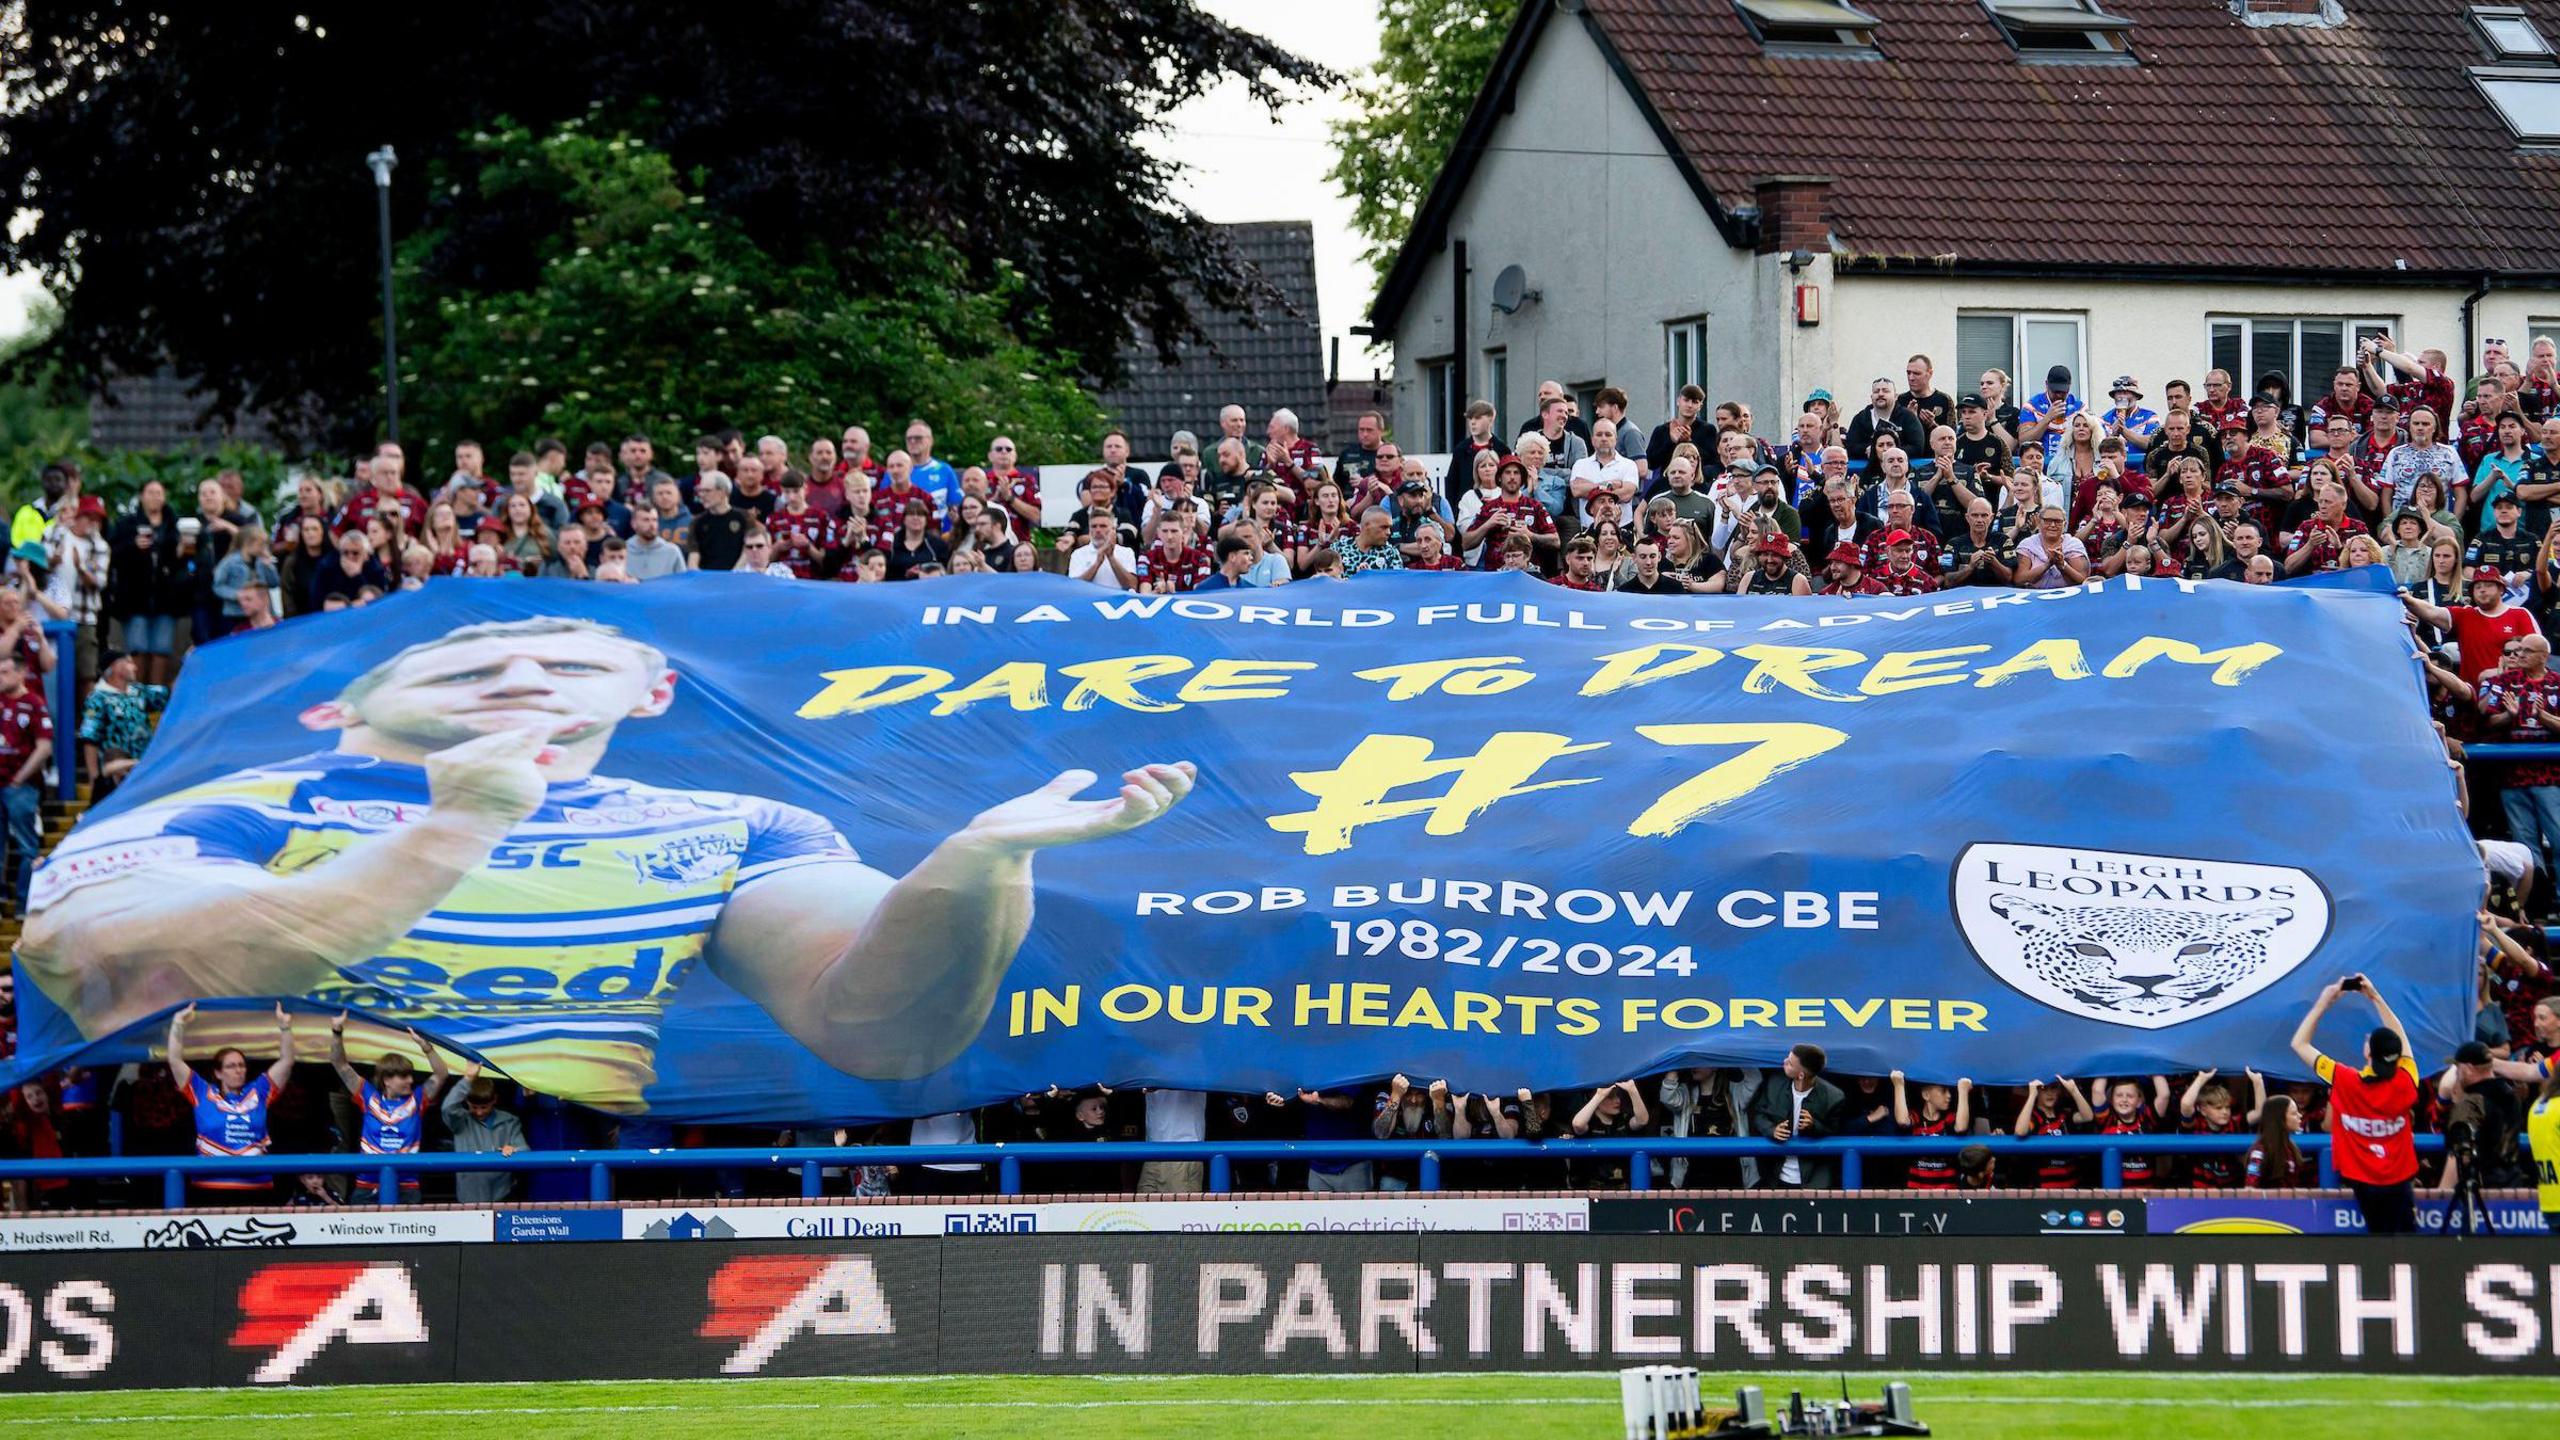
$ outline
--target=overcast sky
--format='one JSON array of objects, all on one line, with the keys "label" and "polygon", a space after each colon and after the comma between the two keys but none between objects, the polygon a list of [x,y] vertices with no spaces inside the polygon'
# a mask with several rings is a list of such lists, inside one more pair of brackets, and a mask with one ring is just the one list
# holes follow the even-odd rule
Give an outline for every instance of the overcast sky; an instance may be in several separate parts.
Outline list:
[{"label": "overcast sky", "polygon": [[[1288,107],[1277,122],[1250,100],[1241,84],[1229,84],[1176,113],[1172,132],[1160,138],[1159,152],[1186,167],[1177,195],[1210,221],[1305,219],[1314,221],[1320,316],[1326,337],[1345,337],[1345,370],[1359,374],[1361,344],[1346,333],[1365,318],[1371,284],[1350,225],[1351,207],[1324,177],[1332,155],[1326,122],[1347,110],[1335,94],[1308,99]],[[1378,55],[1376,0],[1200,0],[1205,9],[1347,76],[1358,76]],[[19,333],[38,287],[30,274],[0,275],[0,335]]]},{"label": "overcast sky", "polygon": [[[1241,84],[1230,83],[1177,113],[1160,152],[1189,168],[1176,194],[1210,221],[1306,219],[1314,223],[1320,316],[1326,337],[1343,337],[1345,372],[1362,373],[1363,342],[1347,334],[1351,325],[1364,323],[1371,292],[1370,270],[1360,259],[1360,242],[1350,228],[1352,205],[1324,178],[1334,156],[1327,123],[1350,110],[1339,94],[1327,94],[1290,105],[1276,122],[1249,98]],[[1376,0],[1200,0],[1202,8],[1356,80],[1379,56]]]}]

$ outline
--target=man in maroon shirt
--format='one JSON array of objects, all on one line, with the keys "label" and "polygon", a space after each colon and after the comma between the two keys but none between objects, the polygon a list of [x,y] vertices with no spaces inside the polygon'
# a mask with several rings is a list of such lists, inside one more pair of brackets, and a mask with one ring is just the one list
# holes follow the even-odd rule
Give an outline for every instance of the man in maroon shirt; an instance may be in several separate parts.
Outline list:
[{"label": "man in maroon shirt", "polygon": [[1155,594],[1178,594],[1190,591],[1207,578],[1216,567],[1212,551],[1192,543],[1192,525],[1185,516],[1168,512],[1156,521],[1156,542],[1138,559],[1136,574],[1142,589]]},{"label": "man in maroon shirt", "polygon": [[2235,415],[2241,422],[2241,429],[2247,429],[2248,405],[2245,400],[2233,394],[2233,381],[2230,372],[2217,368],[2208,372],[2205,381],[2206,396],[2193,407],[2211,433],[2220,434]]},{"label": "man in maroon shirt", "polygon": [[1909,530],[1895,529],[1882,535],[1884,555],[1882,566],[1872,575],[1871,582],[1883,594],[1905,597],[1934,593],[1939,587],[1936,576],[1921,568],[1914,560],[1915,538]]},{"label": "man in maroon shirt", "polygon": [[1550,583],[1569,589],[1583,591],[1598,591],[1603,587],[1593,574],[1597,545],[1589,536],[1578,536],[1563,546],[1563,567]]},{"label": "man in maroon shirt", "polygon": [[379,514],[403,535],[414,535],[423,522],[428,508],[425,498],[403,484],[405,456],[397,442],[385,442],[378,447],[371,466],[366,487],[358,491],[341,510],[335,529],[341,534],[350,529],[361,530],[368,520]]},{"label": "man in maroon shirt", "polygon": [[2314,512],[2305,519],[2285,550],[2283,568],[2287,575],[2337,569],[2347,536],[2371,533],[2363,521],[2347,513],[2347,490],[2342,484],[2323,480],[2314,490]]},{"label": "man in maroon shirt", "polygon": [[2360,434],[2375,407],[2372,397],[2364,393],[2356,371],[2351,367],[2341,366],[2334,372],[2332,390],[2312,406],[2307,422],[2315,435],[2325,433],[2330,417],[2343,415]]},{"label": "man in maroon shirt", "polygon": [[2293,488],[2284,460],[2272,451],[2249,443],[2250,422],[2245,410],[2236,418],[2221,422],[2225,459],[2215,476],[2217,483],[2234,485],[2244,499],[2248,514],[2271,534],[2275,533],[2282,503],[2292,498]]},{"label": "man in maroon shirt", "polygon": [[1496,475],[1501,494],[1481,505],[1476,525],[1463,536],[1464,548],[1483,545],[1484,569],[1501,569],[1503,544],[1513,534],[1528,536],[1536,550],[1553,551],[1559,543],[1555,521],[1542,503],[1526,491],[1530,474],[1526,463],[1513,456],[1500,462]]},{"label": "man in maroon shirt", "polygon": [[1273,411],[1266,428],[1266,442],[1257,470],[1288,487],[1299,503],[1293,508],[1304,510],[1311,502],[1316,483],[1323,478],[1320,453],[1314,443],[1300,435],[1298,418],[1292,410],[1283,408]]},{"label": "man in maroon shirt", "polygon": [[836,525],[826,514],[809,503],[810,485],[808,478],[797,470],[787,470],[782,479],[781,503],[765,522],[773,538],[775,558],[789,567],[795,578],[814,579],[820,559],[838,543]]},{"label": "man in maroon shirt", "polygon": [[[2443,350],[2431,348],[2414,355],[2392,349],[2391,336],[2385,334],[2360,341],[2359,352],[2363,359],[2363,378],[2366,389],[2380,392],[2384,402],[2400,411],[2404,421],[2410,412],[2423,406],[2437,412],[2439,434],[2454,433],[2455,386],[2447,373],[2447,358]],[[2386,380],[2382,371],[2386,368],[2397,378]]]},{"label": "man in maroon shirt", "polygon": [[38,783],[55,744],[53,725],[41,694],[28,685],[24,670],[14,655],[0,655],[0,807],[5,807],[8,895],[17,915],[24,917],[41,835]]},{"label": "man in maroon shirt", "polygon": [[[2516,664],[2493,673],[2478,685],[2477,702],[2493,740],[2523,743],[2549,743],[2560,728],[2560,673],[2550,669],[2551,643],[2541,634],[2525,634],[2515,641]],[[2514,765],[2500,796],[2511,839],[2534,849],[2538,861],[2548,867],[2548,855],[2560,852],[2560,763],[2529,761]]]},{"label": "man in maroon shirt", "polygon": [[985,472],[990,495],[1004,511],[1016,541],[1028,540],[1042,518],[1038,472],[1017,467],[1017,447],[1010,437],[999,435],[990,442]]}]

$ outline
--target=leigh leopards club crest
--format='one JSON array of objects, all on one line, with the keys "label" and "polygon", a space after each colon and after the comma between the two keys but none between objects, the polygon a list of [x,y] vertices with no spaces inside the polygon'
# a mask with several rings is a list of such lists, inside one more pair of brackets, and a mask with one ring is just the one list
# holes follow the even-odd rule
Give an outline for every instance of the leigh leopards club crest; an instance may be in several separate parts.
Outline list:
[{"label": "leigh leopards club crest", "polygon": [[2264,990],[2305,963],[2327,936],[2331,922],[2330,897],[2310,873],[2299,868],[2054,846],[1976,843],[1957,858],[1951,888],[1953,913],[1972,952],[1993,974],[2032,999],[2082,1018],[2143,1029],[2164,1029],[2219,1012]]}]

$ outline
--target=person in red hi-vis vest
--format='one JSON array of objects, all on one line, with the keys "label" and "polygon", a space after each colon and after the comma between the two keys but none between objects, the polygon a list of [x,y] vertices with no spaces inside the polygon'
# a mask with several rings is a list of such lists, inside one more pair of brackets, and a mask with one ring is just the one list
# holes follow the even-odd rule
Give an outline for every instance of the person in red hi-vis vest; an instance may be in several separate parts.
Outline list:
[{"label": "person in red hi-vis vest", "polygon": [[[2379,1236],[2416,1232],[2414,1183],[2417,1167],[2412,1116],[2419,1097],[2417,1064],[2409,1054],[2406,1029],[2366,977],[2358,973],[2327,985],[2292,1035],[2291,1048],[2330,1088],[2331,1151],[2339,1174],[2355,1194],[2369,1234]],[[2329,1007],[2348,993],[2362,994],[2372,1003],[2382,1024],[2366,1037],[2362,1070],[2349,1070],[2316,1048],[2312,1038]]]}]

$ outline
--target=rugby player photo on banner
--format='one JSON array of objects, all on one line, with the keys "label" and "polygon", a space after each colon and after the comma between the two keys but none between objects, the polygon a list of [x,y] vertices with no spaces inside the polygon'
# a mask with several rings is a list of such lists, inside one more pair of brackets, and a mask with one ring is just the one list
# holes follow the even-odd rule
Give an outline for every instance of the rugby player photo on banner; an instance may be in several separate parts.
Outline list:
[{"label": "rugby player photo on banner", "polygon": [[[362,1007],[388,1023],[416,1017],[526,1085],[606,1108],[635,1108],[650,1079],[659,1013],[698,963],[752,999],[812,1052],[851,1074],[892,1078],[935,1070],[975,1036],[1030,921],[1032,855],[1041,848],[1116,835],[1149,823],[1190,792],[1196,771],[1188,762],[1130,769],[1112,797],[1077,800],[1095,776],[1076,770],[979,813],[900,879],[865,864],[831,820],[763,797],[651,786],[596,773],[620,725],[665,715],[680,681],[658,649],[607,626],[568,617],[467,625],[398,651],[300,715],[302,724],[334,745],[178,790],[90,828],[45,865],[22,961],[87,1034],[105,1034],[201,996],[275,994]],[[539,962],[557,989],[470,969],[474,953]],[[194,1038],[210,1045],[252,1038],[207,1014]]]}]

